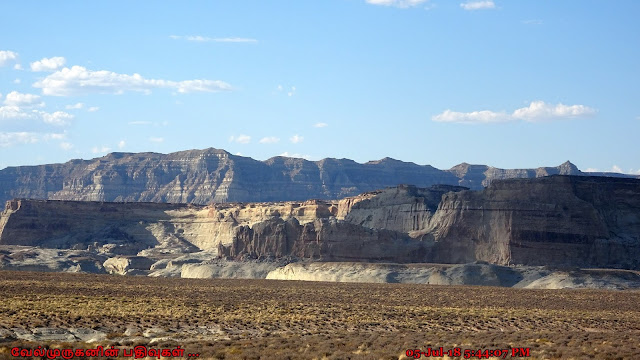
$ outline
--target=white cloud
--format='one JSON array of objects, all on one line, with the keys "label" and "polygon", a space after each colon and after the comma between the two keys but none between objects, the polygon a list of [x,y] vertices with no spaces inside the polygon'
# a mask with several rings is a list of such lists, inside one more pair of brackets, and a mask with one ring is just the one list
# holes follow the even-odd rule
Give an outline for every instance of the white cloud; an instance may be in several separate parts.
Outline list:
[{"label": "white cloud", "polygon": [[513,121],[522,120],[530,122],[559,119],[573,118],[589,116],[596,113],[595,109],[582,105],[547,104],[542,101],[532,101],[528,107],[517,109],[511,114],[504,112],[496,112],[488,110],[469,112],[466,113],[447,110],[440,114],[433,116],[432,120],[438,122],[471,123],[489,123]]},{"label": "white cloud", "polygon": [[468,1],[465,3],[461,3],[460,6],[461,7],[466,10],[474,10],[489,9],[493,9],[496,7],[493,1],[491,0],[487,0],[489,1]]},{"label": "white cloud", "polygon": [[323,122],[321,122],[314,124],[313,127],[319,128],[323,128],[328,126],[328,124]]},{"label": "white cloud", "polygon": [[74,116],[68,113],[60,111],[57,111],[53,113],[39,112],[42,118],[45,123],[53,125],[60,126],[68,125]]},{"label": "white cloud", "polygon": [[367,3],[375,5],[387,6],[391,6],[401,8],[405,8],[414,7],[427,2],[430,0],[366,0]]},{"label": "white cloud", "polygon": [[63,57],[53,57],[51,58],[44,58],[38,61],[32,62],[30,65],[31,71],[37,72],[48,71],[54,71],[62,67],[66,63],[66,59]]},{"label": "white cloud", "polygon": [[24,107],[41,107],[45,105],[44,102],[40,102],[40,96],[32,94],[26,94],[20,93],[16,91],[13,91],[5,96],[4,104],[9,106]]},{"label": "white cloud", "polygon": [[8,147],[19,144],[26,144],[35,143],[39,141],[38,133],[26,132],[0,132],[0,147]]},{"label": "white cloud", "polygon": [[21,79],[19,78],[17,78],[13,80],[14,85],[15,84],[19,84],[21,83]]},{"label": "white cloud", "polygon": [[189,80],[178,82],[169,82],[175,84],[170,87],[176,87],[179,93],[206,92],[211,92],[227,90],[231,90],[231,86],[228,84],[221,81],[206,80],[201,79],[197,80]]},{"label": "white cloud", "polygon": [[15,64],[14,67],[15,70],[23,70],[23,68],[21,64]]},{"label": "white cloud", "polygon": [[157,143],[161,143],[164,142],[165,139],[161,137],[151,137],[150,136],[149,141]]},{"label": "white cloud", "polygon": [[296,134],[290,138],[290,141],[295,144],[297,143],[301,143],[304,139],[304,137],[300,136],[297,134]]},{"label": "white cloud", "polygon": [[[25,108],[15,105],[9,105],[5,106],[0,106],[0,120],[5,119],[32,119],[41,120],[48,124],[57,126],[68,125],[75,116],[62,111],[58,111],[51,113],[39,110],[26,110],[30,107]],[[17,101],[19,100],[13,99],[10,101]],[[10,99],[8,95],[6,99]]]},{"label": "white cloud", "polygon": [[150,121],[132,121],[127,124],[131,125],[150,125],[153,123]]},{"label": "white cloud", "polygon": [[67,105],[66,104],[65,109],[71,110],[69,109],[82,109],[84,106],[84,104],[80,102],[72,105]]},{"label": "white cloud", "polygon": [[24,144],[31,144],[36,143],[42,140],[48,141],[49,140],[60,140],[65,138],[66,134],[54,133],[46,133],[24,132],[0,132],[0,147],[10,147],[15,145]]},{"label": "white cloud", "polygon": [[272,144],[277,143],[281,140],[279,138],[275,137],[271,136],[273,137],[265,137],[260,140],[259,139],[259,143],[266,144]]},{"label": "white cloud", "polygon": [[234,142],[243,144],[247,144],[250,143],[251,139],[251,137],[247,135],[242,134],[237,136],[230,136],[229,138],[229,142]]},{"label": "white cloud", "polygon": [[4,66],[10,63],[11,62],[16,62],[18,59],[18,54],[12,51],[0,51],[0,67]]},{"label": "white cloud", "polygon": [[66,138],[66,133],[49,133],[44,135],[44,139],[47,140],[62,140]]},{"label": "white cloud", "polygon": [[64,68],[36,82],[33,86],[37,88],[41,88],[44,95],[63,96],[80,95],[92,93],[98,93],[121,94],[127,91],[133,91],[149,93],[155,88],[172,88],[177,89],[179,93],[200,92],[210,92],[231,90],[231,86],[225,82],[209,80],[188,80],[179,82],[166,80],[152,79],[145,79],[139,74],[128,75],[103,70],[99,71],[93,71],[80,66],[74,66],[70,68]]},{"label": "white cloud", "polygon": [[95,107],[90,107],[86,110],[89,112],[95,112],[99,110],[99,107],[97,107],[93,106]]},{"label": "white cloud", "polygon": [[72,149],[74,146],[74,145],[68,142],[61,142],[59,146],[64,150],[68,151]]},{"label": "white cloud", "polygon": [[528,121],[534,121],[557,118],[570,118],[595,114],[596,110],[583,105],[567,105],[561,104],[553,105],[547,104],[542,101],[533,101],[528,107],[515,110],[512,116],[518,119],[522,119]]},{"label": "white cloud", "polygon": [[291,86],[288,91],[284,89],[286,88],[281,85],[279,85],[277,86],[277,90],[278,92],[282,92],[286,91],[286,94],[290,97],[294,95],[295,95],[296,91],[297,90],[295,86]]},{"label": "white cloud", "polygon": [[183,36],[175,35],[171,35],[169,38],[177,40],[184,40],[194,42],[216,42],[239,43],[254,43],[259,41],[252,38],[232,37],[218,38],[214,38],[197,35]]},{"label": "white cloud", "polygon": [[124,140],[120,140],[118,144],[118,148],[120,149],[124,149],[122,148],[126,147],[126,141]]},{"label": "white cloud", "polygon": [[30,118],[33,116],[28,112],[23,111],[20,107],[14,106],[0,106],[0,119],[25,119]]},{"label": "white cloud", "polygon": [[310,155],[294,153],[284,152],[279,155],[279,156],[295,158],[302,158],[304,159],[309,160],[311,159]]},{"label": "white cloud", "polygon": [[612,167],[613,168],[609,171],[612,172],[619,173],[623,173],[622,169],[618,166],[614,164]]},{"label": "white cloud", "polygon": [[472,123],[489,123],[502,122],[511,120],[511,116],[503,112],[495,112],[486,110],[484,111],[476,111],[467,113],[457,112],[446,110],[443,113],[433,116],[431,120],[438,122]]},{"label": "white cloud", "polygon": [[96,146],[92,148],[91,152],[95,154],[106,153],[107,153],[112,149],[110,148],[105,146],[101,146],[101,147]]},{"label": "white cloud", "polygon": [[587,172],[601,172],[618,173],[627,174],[640,175],[640,169],[635,170],[631,168],[626,172],[624,172],[620,166],[614,164],[610,169],[602,171],[596,168],[589,168],[584,171]]}]

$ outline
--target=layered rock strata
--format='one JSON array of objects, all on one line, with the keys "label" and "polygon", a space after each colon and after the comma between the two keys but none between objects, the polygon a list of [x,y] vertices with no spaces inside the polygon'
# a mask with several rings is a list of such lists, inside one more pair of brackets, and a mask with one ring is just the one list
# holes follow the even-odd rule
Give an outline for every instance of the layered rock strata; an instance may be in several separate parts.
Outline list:
[{"label": "layered rock strata", "polygon": [[433,260],[450,263],[461,263],[482,260],[497,264],[554,265],[627,268],[640,269],[640,180],[594,177],[553,176],[535,179],[517,179],[494,181],[483,191],[464,191],[445,194],[428,227],[414,235],[427,237],[434,240]]},{"label": "layered rock strata", "polygon": [[[214,204],[207,206],[149,203],[120,203],[26,200],[11,200],[0,217],[0,244],[75,250],[115,259],[102,264],[107,270],[118,273],[163,270],[168,274],[178,274],[183,264],[191,264],[222,257],[234,260],[264,259],[293,261],[303,259],[330,261],[360,261],[458,263],[481,261],[502,265],[540,265],[640,269],[640,180],[599,177],[552,176],[533,179],[495,180],[483,191],[474,191],[454,186],[435,186],[428,189],[400,186],[337,201],[314,200],[302,202]],[[177,258],[194,253],[178,264]],[[150,263],[135,256],[153,259]]]},{"label": "layered rock strata", "polygon": [[[11,167],[0,170],[0,201],[21,198],[86,201],[191,203],[204,205],[214,202],[254,202],[299,201],[310,199],[338,199],[401,184],[411,184],[422,187],[440,184],[464,186],[478,191],[495,179],[530,178],[553,175],[586,175],[568,161],[556,167],[542,167],[535,169],[501,169],[483,165],[460,164],[448,170],[440,170],[428,165],[419,165],[387,158],[362,164],[348,159],[326,159],[315,161],[277,156],[264,161],[233,155],[223,150],[211,148],[202,150],[190,150],[167,154],[149,153],[112,153],[100,158],[88,160],[72,160],[63,164]],[[620,174],[605,175],[628,176]]]}]

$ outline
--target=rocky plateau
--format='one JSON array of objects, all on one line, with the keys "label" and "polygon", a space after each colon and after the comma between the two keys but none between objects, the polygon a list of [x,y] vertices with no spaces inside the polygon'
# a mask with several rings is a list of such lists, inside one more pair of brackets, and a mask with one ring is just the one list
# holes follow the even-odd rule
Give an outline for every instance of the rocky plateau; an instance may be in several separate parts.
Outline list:
[{"label": "rocky plateau", "polygon": [[428,165],[420,165],[388,158],[360,164],[352,160],[328,158],[316,161],[278,156],[262,161],[231,154],[223,150],[211,148],[202,150],[190,150],[167,154],[149,153],[112,153],[103,157],[87,160],[76,159],[62,164],[10,167],[0,170],[0,202],[16,198],[87,201],[191,203],[205,205],[214,202],[256,202],[301,201],[312,199],[339,199],[400,184],[410,184],[420,187],[442,184],[468,187],[473,190],[480,190],[495,180],[511,178],[533,178],[552,175],[602,175],[624,177],[633,176],[613,173],[584,173],[568,161],[556,167],[540,167],[536,169],[501,169],[484,165],[459,164],[448,170],[440,170]]},{"label": "rocky plateau", "polygon": [[640,287],[640,179],[596,176],[551,176],[547,177],[494,180],[481,191],[455,185],[437,185],[422,187],[403,185],[372,191],[338,200],[317,200],[273,202],[189,204],[18,199],[9,200],[0,217],[0,268],[15,270],[85,272],[176,277],[226,277],[337,281],[394,282],[489,285],[523,287],[599,287],[620,289]]}]

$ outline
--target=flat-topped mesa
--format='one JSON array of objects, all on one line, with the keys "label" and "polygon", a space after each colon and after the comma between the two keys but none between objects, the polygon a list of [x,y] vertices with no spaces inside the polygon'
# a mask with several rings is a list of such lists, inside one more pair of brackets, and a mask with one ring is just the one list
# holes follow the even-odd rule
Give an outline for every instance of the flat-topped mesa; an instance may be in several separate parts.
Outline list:
[{"label": "flat-topped mesa", "polygon": [[365,261],[466,263],[480,260],[502,265],[515,264],[640,269],[640,179],[574,176],[552,176],[533,179],[497,180],[480,192],[449,185],[420,188],[405,185],[367,193],[338,201],[313,200],[300,202],[244,203],[213,204],[208,206],[155,203],[120,203],[26,200],[11,200],[0,216],[0,245],[24,245],[63,249],[82,249],[103,256],[125,255],[161,258],[165,255],[207,251],[206,257],[218,255],[236,259],[259,258],[300,258],[337,261]]},{"label": "flat-topped mesa", "polygon": [[148,153],[112,153],[102,157],[89,160],[72,160],[63,164],[11,167],[0,170],[0,202],[16,198],[30,198],[60,200],[134,202],[160,202],[204,204],[230,202],[304,201],[310,199],[338,199],[401,184],[412,184],[418,187],[428,187],[435,184],[459,185],[478,191],[495,179],[522,177],[530,178],[555,174],[584,175],[572,164],[567,162],[559,166],[534,169],[500,169],[483,165],[460,164],[448,170],[440,170],[430,166],[386,158],[359,164],[353,160],[328,158],[316,161],[278,156],[262,161],[231,154],[224,150],[210,149],[182,151],[168,154]]},{"label": "flat-topped mesa", "polygon": [[490,186],[481,192],[469,191],[452,192],[445,194],[427,229],[422,233],[434,238],[433,261],[455,263],[482,260],[498,264],[548,265],[565,265],[587,267],[609,267],[635,269],[640,268],[640,180],[619,178],[562,176],[552,176],[535,179],[494,180]]}]

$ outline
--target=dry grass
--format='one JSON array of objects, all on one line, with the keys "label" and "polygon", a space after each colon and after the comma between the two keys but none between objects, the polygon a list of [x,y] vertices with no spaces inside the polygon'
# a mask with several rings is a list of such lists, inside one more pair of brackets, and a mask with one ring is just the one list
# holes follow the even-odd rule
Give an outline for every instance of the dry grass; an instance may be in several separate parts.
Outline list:
[{"label": "dry grass", "polygon": [[[198,280],[75,274],[14,272],[0,271],[0,329],[29,329],[38,327],[99,329],[108,335],[100,344],[114,344],[125,347],[148,342],[150,337],[135,336],[155,327],[173,338],[161,341],[159,345],[182,345],[189,352],[200,352],[201,358],[248,359],[398,359],[408,349],[431,347],[486,349],[530,347],[533,359],[567,358],[624,359],[640,358],[640,310],[637,291],[551,290],[528,290],[492,287],[322,283],[252,280]],[[0,357],[11,358],[7,350],[14,346],[55,346],[61,344],[33,343],[12,339],[0,340]],[[124,335],[128,328],[137,328],[129,337]],[[71,344],[76,347],[97,345]]]}]

